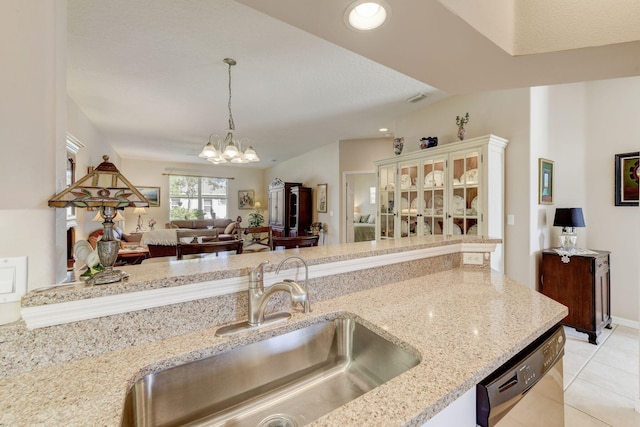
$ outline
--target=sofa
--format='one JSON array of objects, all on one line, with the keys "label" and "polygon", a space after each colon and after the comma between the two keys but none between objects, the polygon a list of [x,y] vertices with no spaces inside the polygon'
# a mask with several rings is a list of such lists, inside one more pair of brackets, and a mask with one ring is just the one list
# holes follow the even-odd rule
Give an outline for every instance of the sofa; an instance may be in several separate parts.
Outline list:
[{"label": "sofa", "polygon": [[231,240],[236,238],[236,230],[239,224],[237,220],[236,221],[226,218],[221,218],[219,219],[209,219],[187,220],[173,220],[166,224],[166,228],[171,229],[180,229],[203,230],[209,229],[217,231],[217,240]]},{"label": "sofa", "polygon": [[240,217],[235,221],[228,219],[188,220],[174,220],[166,224],[166,229],[146,232],[143,235],[142,244],[148,247],[150,257],[176,256],[177,253],[176,248],[178,241],[185,243],[203,243],[217,241],[226,241],[233,240],[238,238],[237,232],[239,229]]}]

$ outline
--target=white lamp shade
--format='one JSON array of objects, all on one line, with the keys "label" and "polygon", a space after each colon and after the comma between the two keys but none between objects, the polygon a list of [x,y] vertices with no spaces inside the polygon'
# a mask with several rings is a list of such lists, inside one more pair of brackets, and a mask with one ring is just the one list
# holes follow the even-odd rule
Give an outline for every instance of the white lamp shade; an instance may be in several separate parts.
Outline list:
[{"label": "white lamp shade", "polygon": [[[125,219],[120,210],[117,210],[116,214],[112,220],[112,222],[117,222],[124,221]],[[104,218],[102,215],[101,211],[98,211],[91,221],[94,222],[104,222]],[[139,209],[143,209],[145,208],[141,208]]]},{"label": "white lamp shade", "polygon": [[147,213],[145,208],[140,207],[138,208],[134,208],[133,213],[139,215],[146,215]]},{"label": "white lamp shade", "polygon": [[257,162],[260,160],[259,159],[255,151],[252,146],[249,146],[245,152],[244,153],[245,158],[250,162]]},{"label": "white lamp shade", "polygon": [[232,159],[236,157],[239,153],[237,147],[231,143],[229,143],[226,147],[223,153],[223,156],[228,159]]},{"label": "white lamp shade", "polygon": [[217,151],[211,142],[208,142],[203,148],[200,154],[199,153],[199,157],[208,159],[209,158],[215,157],[218,155]]}]

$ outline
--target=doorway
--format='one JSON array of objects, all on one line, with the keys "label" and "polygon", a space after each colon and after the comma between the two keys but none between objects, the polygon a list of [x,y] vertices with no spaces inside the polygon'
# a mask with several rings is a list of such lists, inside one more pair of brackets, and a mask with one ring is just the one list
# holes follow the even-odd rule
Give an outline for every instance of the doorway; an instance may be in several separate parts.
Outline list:
[{"label": "doorway", "polygon": [[[375,172],[371,171],[344,172],[345,192],[345,225],[344,229],[345,237],[344,241],[348,243],[356,241],[360,241],[375,240],[375,218],[377,213],[376,204],[376,190],[377,176]],[[362,217],[372,218],[360,223]],[[357,226],[354,223],[355,218],[359,220]],[[356,226],[358,233],[356,236]]]}]

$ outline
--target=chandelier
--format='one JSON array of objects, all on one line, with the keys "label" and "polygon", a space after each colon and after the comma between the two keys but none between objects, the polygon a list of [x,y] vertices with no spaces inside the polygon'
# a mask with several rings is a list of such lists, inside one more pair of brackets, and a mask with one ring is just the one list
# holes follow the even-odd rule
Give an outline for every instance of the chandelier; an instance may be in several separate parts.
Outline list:
[{"label": "chandelier", "polygon": [[[235,139],[233,135],[235,128],[232,114],[231,103],[231,67],[236,65],[236,61],[230,58],[226,58],[222,61],[228,65],[228,87],[229,91],[228,106],[229,115],[228,126],[225,137],[223,138],[216,134],[211,134],[207,143],[203,148],[199,156],[209,161],[214,164],[221,164],[229,162],[236,164],[241,164],[260,161],[248,138],[245,137],[239,140]],[[246,148],[242,149],[243,143]]]}]

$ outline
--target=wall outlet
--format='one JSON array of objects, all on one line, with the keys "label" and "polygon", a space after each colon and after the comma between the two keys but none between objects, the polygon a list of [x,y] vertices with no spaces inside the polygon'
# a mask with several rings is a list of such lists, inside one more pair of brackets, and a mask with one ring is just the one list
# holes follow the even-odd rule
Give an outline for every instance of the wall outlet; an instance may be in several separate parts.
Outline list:
[{"label": "wall outlet", "polygon": [[483,254],[481,253],[463,253],[463,264],[468,265],[483,265]]}]

